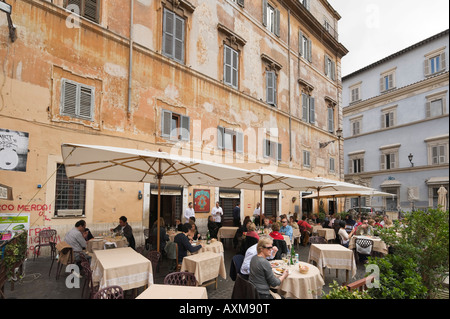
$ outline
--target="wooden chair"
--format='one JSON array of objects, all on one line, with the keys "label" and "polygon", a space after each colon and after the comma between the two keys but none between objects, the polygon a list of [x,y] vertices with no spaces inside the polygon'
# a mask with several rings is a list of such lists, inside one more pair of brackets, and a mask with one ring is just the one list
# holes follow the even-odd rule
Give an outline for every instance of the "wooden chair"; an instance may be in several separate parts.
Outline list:
[{"label": "wooden chair", "polygon": [[58,259],[57,268],[56,279],[59,279],[61,271],[63,266],[66,266],[70,264],[74,264],[75,262],[74,256],[73,249],[70,245],[63,241],[57,244],[56,247],[59,256]]},{"label": "wooden chair", "polygon": [[260,299],[259,294],[257,291],[255,286],[249,281],[244,278],[241,274],[237,274],[237,276],[234,287],[233,288],[231,299]]},{"label": "wooden chair", "polygon": [[312,244],[328,244],[328,242],[324,237],[320,236],[312,236],[309,238],[309,242]]},{"label": "wooden chair", "polygon": [[294,245],[296,241],[297,243],[297,248],[299,247],[301,239],[301,234],[299,229],[294,229],[293,231],[293,235],[294,243],[293,243]]},{"label": "wooden chair", "polygon": [[124,293],[123,289],[119,286],[110,286],[104,288],[100,290],[94,295],[93,299],[124,299]]},{"label": "wooden chair", "polygon": [[38,237],[38,243],[35,247],[33,260],[35,260],[36,256],[39,257],[41,247],[50,247],[51,259],[51,264],[49,272],[49,276],[51,275],[51,271],[57,254],[56,245],[56,239],[57,231],[52,229],[48,230],[43,230],[39,232]]},{"label": "wooden chair", "polygon": [[161,258],[161,253],[156,251],[149,251],[146,256],[146,258],[150,260],[152,264],[152,268],[154,272],[160,271],[159,270],[159,262]]},{"label": "wooden chair", "polygon": [[367,283],[370,282],[370,283],[374,282],[375,278],[374,276],[369,276],[366,278],[364,278],[351,283],[346,285],[346,286],[350,291],[353,290],[357,290],[362,291],[367,290]]},{"label": "wooden chair", "polygon": [[164,284],[169,285],[190,286],[197,286],[197,281],[194,274],[189,272],[175,272],[167,275],[164,279]]}]

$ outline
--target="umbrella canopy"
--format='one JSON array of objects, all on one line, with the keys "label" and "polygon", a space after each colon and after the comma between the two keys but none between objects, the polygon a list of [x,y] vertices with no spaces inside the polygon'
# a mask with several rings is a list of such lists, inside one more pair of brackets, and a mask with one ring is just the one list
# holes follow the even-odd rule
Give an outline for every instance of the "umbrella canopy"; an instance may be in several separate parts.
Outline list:
[{"label": "umbrella canopy", "polygon": [[[388,197],[390,196],[395,197],[396,195],[388,193],[377,191],[375,190],[373,191],[324,191],[320,193],[320,198],[325,198],[344,197],[348,197],[367,196],[381,196]],[[318,194],[316,192],[315,194],[307,195],[302,197],[306,199],[311,198],[317,198]]]},{"label": "umbrella canopy", "polygon": [[444,210],[446,210],[447,206],[447,191],[445,187],[443,186],[441,186],[437,192],[438,194],[438,206],[442,206],[440,207]]},{"label": "umbrella canopy", "polygon": [[154,183],[158,184],[157,248],[159,252],[160,210],[160,194],[161,184],[182,186],[203,185],[226,178],[236,178],[244,176],[249,171],[211,162],[172,155],[167,153],[105,146],[70,144],[62,144],[62,152],[66,173],[69,178],[110,181]]},{"label": "umbrella canopy", "polygon": [[[262,204],[262,194],[263,190],[287,190],[300,191],[318,187],[328,185],[330,181],[318,181],[314,179],[293,175],[262,169],[248,171],[244,176],[236,177],[238,178],[229,177],[225,179],[210,182],[208,185],[212,186],[230,188],[253,190],[260,190],[260,201]],[[260,224],[262,221],[262,215],[260,212]]]}]

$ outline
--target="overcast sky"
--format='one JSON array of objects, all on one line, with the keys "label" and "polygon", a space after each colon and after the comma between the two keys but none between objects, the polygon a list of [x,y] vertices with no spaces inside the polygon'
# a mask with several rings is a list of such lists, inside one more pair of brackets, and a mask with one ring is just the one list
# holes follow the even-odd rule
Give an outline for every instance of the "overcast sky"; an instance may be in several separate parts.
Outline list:
[{"label": "overcast sky", "polygon": [[449,0],[444,0],[327,0],[342,17],[338,24],[339,40],[350,52],[342,59],[342,77],[351,73],[401,50],[449,28]]}]

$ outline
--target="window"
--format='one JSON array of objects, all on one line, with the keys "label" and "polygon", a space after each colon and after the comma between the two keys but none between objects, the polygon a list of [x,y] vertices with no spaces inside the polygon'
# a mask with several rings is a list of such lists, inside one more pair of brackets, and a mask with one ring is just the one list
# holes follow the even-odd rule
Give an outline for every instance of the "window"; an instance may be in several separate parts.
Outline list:
[{"label": "window", "polygon": [[389,128],[395,126],[396,112],[396,107],[390,107],[382,110],[381,123],[381,128]]},{"label": "window", "polygon": [[280,10],[276,9],[269,4],[267,0],[263,0],[262,2],[263,8],[263,24],[267,29],[268,30],[273,33],[277,36],[280,36]]},{"label": "window", "polygon": [[436,146],[432,146],[431,148],[432,158],[432,162],[431,160],[432,165],[436,165],[443,164],[447,162],[447,145],[438,145]]},{"label": "window", "polygon": [[359,116],[361,117],[351,119],[350,121],[352,136],[358,135],[361,134],[362,122],[362,116]]},{"label": "window", "polygon": [[385,92],[394,88],[395,88],[396,84],[395,83],[395,69],[394,69],[381,74],[380,81],[380,93]]},{"label": "window", "polygon": [[282,144],[278,143],[265,139],[263,140],[264,156],[265,157],[269,157],[276,160],[281,161],[282,159]]},{"label": "window", "polygon": [[302,95],[302,120],[313,124],[315,123],[315,98],[312,97],[304,93]]},{"label": "window", "polygon": [[98,23],[99,21],[100,0],[64,0],[64,7],[73,12],[78,14],[83,17],[91,21]]},{"label": "window", "polygon": [[440,116],[446,114],[446,101],[447,91],[442,91],[444,92],[439,92],[435,94],[430,95],[426,97],[427,101],[426,102],[426,117],[429,118]]},{"label": "window", "polygon": [[362,82],[357,83],[349,87],[350,93],[350,103],[352,103],[357,102],[361,100],[361,86]]},{"label": "window", "polygon": [[429,76],[446,70],[446,58],[444,48],[433,51],[425,56],[424,69],[425,76]]},{"label": "window", "polygon": [[162,51],[164,55],[180,63],[184,63],[185,31],[185,20],[173,12],[166,9],[164,9],[163,26],[163,46]]},{"label": "window", "polygon": [[266,74],[266,99],[267,103],[273,106],[277,106],[277,74],[273,71],[267,71]]},{"label": "window", "polygon": [[311,167],[311,165],[310,152],[308,151],[303,151],[303,166],[306,167]]},{"label": "window", "polygon": [[383,189],[384,192],[396,195],[395,197],[391,196],[384,197],[386,209],[388,211],[397,211],[398,207],[399,188],[387,188]]},{"label": "window", "polygon": [[62,80],[61,101],[61,107],[60,109],[61,115],[66,115],[71,117],[80,119],[93,121],[94,106],[95,102],[95,88],[90,86],[85,85],[72,81],[65,79]]},{"label": "window", "polygon": [[59,164],[57,168],[56,179],[56,185],[55,212],[57,216],[59,210],[82,210],[83,216],[85,212],[86,184],[86,180],[78,179],[69,179],[66,174],[65,166],[63,164]]},{"label": "window", "polygon": [[332,107],[328,107],[328,131],[333,133],[334,131],[334,109]]},{"label": "window", "polygon": [[298,2],[304,6],[307,10],[310,10],[310,0],[298,0]]},{"label": "window", "polygon": [[243,153],[243,148],[244,142],[243,133],[224,128],[219,126],[218,129],[217,142],[218,140],[218,148],[222,150],[226,150],[231,151],[238,153]]},{"label": "window", "polygon": [[329,159],[329,171],[330,173],[334,173],[335,171],[335,158],[331,157]]},{"label": "window", "polygon": [[380,170],[390,170],[395,169],[399,167],[398,162],[399,156],[398,156],[400,145],[401,144],[395,144],[397,145],[392,145],[381,147],[380,148],[381,153],[380,158]]},{"label": "window", "polygon": [[351,165],[352,173],[359,173],[363,172],[363,166],[364,160],[362,159],[353,159]]},{"label": "window", "polygon": [[438,202],[439,194],[438,192],[441,186],[442,186],[446,189],[447,193],[446,195],[447,201],[447,207],[443,207],[443,209],[447,209],[448,208],[449,196],[449,185],[447,184],[441,184],[438,186],[429,186],[429,199],[430,205],[433,209],[437,209],[438,207]]},{"label": "window", "polygon": [[162,132],[161,136],[167,139],[174,140],[190,141],[190,118],[186,116],[180,115],[167,110],[163,110],[162,115],[161,132]]},{"label": "window", "polygon": [[245,1],[243,0],[231,0],[235,3],[236,3],[242,7],[244,7]]},{"label": "window", "polygon": [[353,152],[349,154],[348,153],[349,158],[348,167],[348,173],[351,174],[356,174],[364,172],[364,161],[365,151],[356,151],[358,152]]},{"label": "window", "polygon": [[329,78],[334,81],[335,79],[335,63],[330,57],[326,55],[325,58],[325,75]]},{"label": "window", "polygon": [[299,55],[303,57],[310,62],[312,62],[312,41],[301,31],[299,31]]},{"label": "window", "polygon": [[237,51],[226,45],[224,45],[224,83],[238,90],[238,80],[239,60],[239,54]]}]

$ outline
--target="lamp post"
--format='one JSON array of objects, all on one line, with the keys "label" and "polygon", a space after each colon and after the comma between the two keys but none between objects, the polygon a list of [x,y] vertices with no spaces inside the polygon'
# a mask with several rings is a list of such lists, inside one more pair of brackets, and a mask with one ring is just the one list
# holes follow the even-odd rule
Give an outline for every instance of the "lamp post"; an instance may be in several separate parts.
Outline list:
[{"label": "lamp post", "polygon": [[13,24],[11,17],[12,8],[11,5],[3,1],[0,1],[0,11],[4,12],[7,14],[7,18],[9,31],[9,36],[12,42],[14,42],[16,39],[17,38],[16,33],[16,29]]},{"label": "lamp post", "polygon": [[411,164],[411,167],[414,167],[414,163],[412,162],[413,158],[413,154],[411,152],[408,156],[408,158]]},{"label": "lamp post", "polygon": [[[324,148],[328,146],[330,144],[336,142],[336,140],[330,140],[332,141],[324,142],[325,143],[319,142],[319,148]],[[336,130],[336,136],[338,140],[341,140],[342,136],[342,129],[338,128],[340,129]]]}]

